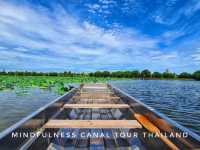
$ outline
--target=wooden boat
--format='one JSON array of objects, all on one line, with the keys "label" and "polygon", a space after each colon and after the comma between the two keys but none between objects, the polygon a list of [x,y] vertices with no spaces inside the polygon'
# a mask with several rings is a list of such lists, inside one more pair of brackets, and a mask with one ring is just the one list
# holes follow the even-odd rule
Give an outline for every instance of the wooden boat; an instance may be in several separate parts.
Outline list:
[{"label": "wooden boat", "polygon": [[196,134],[185,128],[132,97],[118,89],[108,84],[84,84],[79,87],[74,88],[66,94],[53,101],[7,129],[0,134],[0,150],[24,149],[39,150],[48,149],[48,150],[61,149],[122,149],[149,150],[163,150],[172,149],[176,150],[180,149],[183,150],[200,149],[200,137]]}]

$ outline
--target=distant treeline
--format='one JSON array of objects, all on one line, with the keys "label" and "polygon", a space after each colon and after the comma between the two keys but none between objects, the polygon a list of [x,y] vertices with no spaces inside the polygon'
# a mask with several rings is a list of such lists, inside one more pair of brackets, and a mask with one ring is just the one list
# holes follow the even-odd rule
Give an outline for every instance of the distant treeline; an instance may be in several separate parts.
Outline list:
[{"label": "distant treeline", "polygon": [[158,72],[152,72],[147,69],[146,69],[142,71],[141,72],[136,70],[134,71],[117,71],[113,72],[105,71],[99,71],[88,73],[74,73],[70,71],[64,72],[35,72],[23,71],[25,72],[17,71],[11,71],[5,72],[7,71],[2,71],[1,70],[0,75],[7,75],[24,76],[62,76],[67,77],[78,76],[82,76],[101,77],[105,77],[124,78],[132,78],[151,79],[191,79],[200,80],[200,70],[193,73],[191,73],[183,72],[179,74],[173,73],[168,70],[162,73]]}]

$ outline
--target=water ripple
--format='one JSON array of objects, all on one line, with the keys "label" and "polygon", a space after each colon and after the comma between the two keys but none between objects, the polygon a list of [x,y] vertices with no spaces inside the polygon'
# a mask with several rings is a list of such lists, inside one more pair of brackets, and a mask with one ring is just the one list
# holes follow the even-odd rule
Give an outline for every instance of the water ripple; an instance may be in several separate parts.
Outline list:
[{"label": "water ripple", "polygon": [[113,84],[129,94],[145,103],[150,106],[161,112],[184,126],[189,128],[195,132],[199,134],[200,134],[200,82],[198,81],[187,81],[155,80],[130,80],[126,81],[115,81],[111,83]]}]

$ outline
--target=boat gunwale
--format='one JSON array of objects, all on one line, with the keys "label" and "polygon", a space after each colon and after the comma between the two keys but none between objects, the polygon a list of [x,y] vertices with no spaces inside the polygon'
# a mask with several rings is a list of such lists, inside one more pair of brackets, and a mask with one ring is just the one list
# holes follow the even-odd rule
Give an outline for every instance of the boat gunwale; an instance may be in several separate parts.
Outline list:
[{"label": "boat gunwale", "polygon": [[[113,85],[109,83],[108,82],[108,86],[112,89],[113,89],[117,91],[121,94],[128,97],[138,103],[142,106],[146,108],[148,110],[154,113],[154,115],[156,115],[162,119],[163,119],[168,123],[178,129],[184,132],[187,132],[189,135],[190,136],[199,142],[200,142],[200,136],[191,130],[183,126],[177,122],[168,117],[162,113],[156,110],[150,106],[149,106],[146,104],[145,104],[139,100],[132,96],[126,93],[120,89]],[[131,104],[130,107],[131,109]]]},{"label": "boat gunwale", "polygon": [[24,117],[12,125],[5,129],[1,132],[0,133],[0,140],[2,139],[11,133],[18,128],[23,124],[27,122],[29,120],[37,115],[49,107],[56,102],[57,102],[68,95],[73,92],[79,88],[80,88],[80,86],[78,87],[74,87],[63,95],[56,98],[55,100],[51,101],[43,106],[39,108],[35,111],[29,114],[28,116]]}]

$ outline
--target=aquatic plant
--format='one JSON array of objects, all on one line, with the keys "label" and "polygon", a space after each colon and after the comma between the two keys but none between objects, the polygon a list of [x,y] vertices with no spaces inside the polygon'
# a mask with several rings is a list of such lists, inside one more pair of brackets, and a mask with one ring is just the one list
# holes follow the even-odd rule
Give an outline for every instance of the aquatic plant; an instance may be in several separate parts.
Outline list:
[{"label": "aquatic plant", "polygon": [[92,77],[86,76],[68,77],[63,77],[45,76],[0,76],[0,90],[11,89],[19,88],[23,89],[28,88],[34,88],[49,89],[54,88],[59,94],[63,94],[64,93],[70,89],[67,85],[69,84],[76,83],[80,84],[83,83],[89,83],[102,82],[106,82],[110,80],[117,80],[117,78],[108,78]]}]

